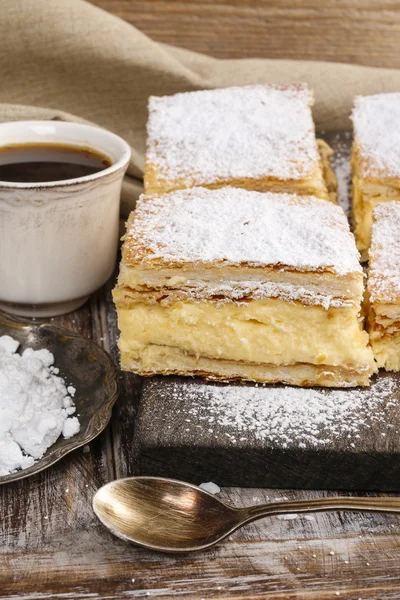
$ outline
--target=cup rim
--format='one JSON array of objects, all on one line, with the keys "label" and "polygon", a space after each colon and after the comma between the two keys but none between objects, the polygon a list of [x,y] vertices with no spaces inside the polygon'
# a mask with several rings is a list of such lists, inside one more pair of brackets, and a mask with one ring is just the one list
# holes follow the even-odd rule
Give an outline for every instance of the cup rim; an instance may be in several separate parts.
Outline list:
[{"label": "cup rim", "polygon": [[[97,133],[100,131],[102,135],[107,137],[115,143],[119,144],[121,149],[120,158],[109,167],[92,174],[74,178],[53,181],[33,182],[13,182],[0,180],[0,189],[50,189],[54,187],[66,187],[82,183],[94,181],[102,178],[118,171],[129,163],[131,156],[131,149],[127,142],[121,137],[114,133],[104,128],[71,121],[36,120],[32,120],[9,121],[0,123],[0,133],[3,126],[22,125],[28,126],[39,125],[47,125],[51,124],[56,126],[78,128],[89,135],[94,132]],[[95,143],[88,142],[88,147],[93,149],[99,151]],[[0,141],[0,147],[2,146]]]}]

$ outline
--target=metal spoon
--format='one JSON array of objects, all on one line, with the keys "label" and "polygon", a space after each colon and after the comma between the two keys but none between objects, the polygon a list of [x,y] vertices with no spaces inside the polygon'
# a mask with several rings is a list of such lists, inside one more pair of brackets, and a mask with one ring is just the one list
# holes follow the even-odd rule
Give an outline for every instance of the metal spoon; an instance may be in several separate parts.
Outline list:
[{"label": "metal spoon", "polygon": [[152,550],[184,553],[205,549],[217,543],[245,524],[263,517],[288,513],[330,511],[337,510],[387,512],[400,512],[400,497],[333,497],[260,505],[239,509],[228,506],[209,493],[194,485],[170,479],[153,477],[132,477],[111,482],[100,488],[93,497],[93,506],[95,513],[102,523],[116,536]]}]

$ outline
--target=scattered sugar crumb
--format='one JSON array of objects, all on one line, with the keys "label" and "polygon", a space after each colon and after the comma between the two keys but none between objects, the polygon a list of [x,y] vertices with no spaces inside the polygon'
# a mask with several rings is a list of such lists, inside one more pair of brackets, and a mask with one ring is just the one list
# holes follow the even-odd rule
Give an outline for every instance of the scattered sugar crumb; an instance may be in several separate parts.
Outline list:
[{"label": "scattered sugar crumb", "polygon": [[285,514],[279,515],[276,517],[281,520],[292,520],[297,519],[298,515],[297,513],[289,513]]},{"label": "scattered sugar crumb", "polygon": [[65,421],[63,425],[62,434],[65,439],[68,439],[72,437],[78,433],[80,429],[80,425],[79,421],[77,417],[71,417]]},{"label": "scattered sugar crumb", "polygon": [[205,482],[207,483],[202,483],[198,486],[202,489],[214,495],[220,493],[221,489],[218,485],[212,482]]},{"label": "scattered sugar crumb", "polygon": [[331,556],[335,555],[335,552],[334,551],[330,551],[329,553]]}]

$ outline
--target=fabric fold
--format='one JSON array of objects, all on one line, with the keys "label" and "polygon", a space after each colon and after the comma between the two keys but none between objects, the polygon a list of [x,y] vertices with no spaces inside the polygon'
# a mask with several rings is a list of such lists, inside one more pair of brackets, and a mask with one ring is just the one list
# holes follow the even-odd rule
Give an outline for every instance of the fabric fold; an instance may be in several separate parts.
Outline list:
[{"label": "fabric fold", "polygon": [[316,100],[313,113],[317,128],[331,130],[350,128],[349,118],[353,97],[359,95],[400,90],[400,70],[321,62],[263,59],[221,60],[155,42],[128,23],[82,0],[19,0],[15,2],[0,0],[0,78],[0,121],[56,118],[94,123],[120,134],[132,147],[132,159],[122,201],[122,213],[125,217],[133,207],[141,188],[146,138],[147,102],[149,95],[164,95],[189,90],[264,82],[274,83],[305,82],[314,90]]}]

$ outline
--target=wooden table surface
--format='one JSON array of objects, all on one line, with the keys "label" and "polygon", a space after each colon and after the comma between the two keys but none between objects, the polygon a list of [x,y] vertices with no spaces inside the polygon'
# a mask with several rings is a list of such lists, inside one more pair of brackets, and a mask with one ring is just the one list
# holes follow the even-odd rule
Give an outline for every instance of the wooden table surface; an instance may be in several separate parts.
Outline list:
[{"label": "wooden table surface", "polygon": [[[121,373],[121,394],[113,413],[112,423],[103,434],[89,446],[77,451],[52,468],[33,478],[0,488],[1,529],[0,546],[0,598],[25,600],[60,599],[190,598],[195,600],[216,598],[321,600],[339,598],[350,600],[392,600],[400,598],[400,520],[399,516],[341,513],[329,513],[285,519],[275,517],[249,525],[216,548],[190,556],[162,556],[127,544],[110,535],[96,519],[91,508],[91,496],[99,486],[112,479],[134,474],[135,468],[131,447],[140,383],[138,377]],[[398,2],[354,0],[318,1],[231,1],[191,0],[181,1],[93,0],[99,5],[130,21],[156,39],[223,57],[261,56],[337,60],[393,67],[400,67],[400,11]],[[117,362],[115,313],[110,296],[111,283],[78,312],[53,321],[103,344]],[[224,489],[219,497],[238,506],[271,500],[315,497],[326,493],[259,489]]]},{"label": "wooden table surface", "polygon": [[[96,489],[109,480],[135,474],[135,466],[132,455],[132,441],[140,382],[136,375],[120,373],[121,394],[113,413],[112,423],[103,434],[89,446],[75,452],[47,471],[17,483],[0,487],[1,540],[0,545],[0,598],[32,600],[155,598],[216,599],[234,598],[239,599],[261,598],[265,600],[291,599],[320,600],[339,598],[350,600],[390,600],[400,598],[400,517],[396,515],[329,513],[302,515],[290,520],[274,517],[248,525],[219,546],[208,551],[187,556],[166,556],[135,547],[113,537],[97,520],[91,508],[91,498]],[[111,353],[114,360],[118,361],[116,317],[110,294],[112,282],[81,310],[53,321],[93,339]],[[223,490],[219,497],[237,506],[286,499],[301,499],[326,495],[324,491],[297,491],[231,488]]]}]

